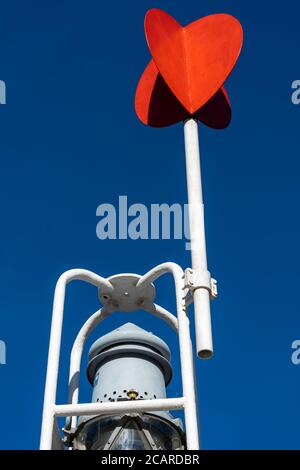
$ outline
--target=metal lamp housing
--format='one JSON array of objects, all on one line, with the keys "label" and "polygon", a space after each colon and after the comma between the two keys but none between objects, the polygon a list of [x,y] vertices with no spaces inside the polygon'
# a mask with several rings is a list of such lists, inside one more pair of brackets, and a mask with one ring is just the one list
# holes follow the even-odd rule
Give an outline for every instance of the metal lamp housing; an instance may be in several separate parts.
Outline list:
[{"label": "metal lamp housing", "polygon": [[129,399],[131,394],[137,399],[153,399],[166,397],[166,385],[171,381],[172,371],[170,364],[170,351],[166,343],[156,336],[130,323],[128,323],[97,340],[92,346],[89,352],[89,362],[87,370],[88,379],[93,386],[92,402],[120,401]]},{"label": "metal lamp housing", "polygon": [[[131,323],[127,323],[97,340],[90,349],[87,373],[88,378],[93,387],[92,402],[107,402],[166,398],[166,386],[172,378],[172,370],[170,364],[170,350],[166,343],[158,337]],[[174,418],[167,410],[150,413],[136,412],[126,413],[118,416],[108,415],[81,418],[75,435],[74,444],[75,449],[83,450],[96,449],[100,450],[107,449],[119,450],[132,449],[182,449],[184,444],[184,437],[181,420]]]}]

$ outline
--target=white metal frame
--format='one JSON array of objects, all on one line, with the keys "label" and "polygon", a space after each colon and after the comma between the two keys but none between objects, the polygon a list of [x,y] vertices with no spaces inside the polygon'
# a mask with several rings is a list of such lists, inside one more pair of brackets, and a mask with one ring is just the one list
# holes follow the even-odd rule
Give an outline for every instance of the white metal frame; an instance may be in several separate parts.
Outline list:
[{"label": "white metal frame", "polygon": [[102,308],[92,315],[85,323],[78,334],[73,346],[71,354],[69,384],[69,403],[60,405],[56,404],[56,396],[62,329],[66,285],[70,282],[77,279],[90,283],[98,287],[104,286],[113,289],[108,280],[89,271],[79,269],[67,271],[58,280],[55,291],[46,381],[42,427],[40,449],[52,449],[52,444],[54,437],[56,417],[62,416],[73,417],[66,422],[69,429],[75,429],[77,416],[86,415],[98,415],[110,413],[121,413],[133,411],[149,411],[184,409],[187,443],[188,450],[198,450],[199,446],[192,347],[186,299],[187,289],[185,285],[185,274],[181,267],[174,263],[169,262],[158,266],[141,276],[135,288],[139,289],[152,282],[165,273],[171,273],[174,279],[176,295],[177,318],[165,309],[155,304],[143,306],[144,310],[159,317],[178,331],[183,396],[179,398],[171,398],[105,403],[92,403],[78,404],[80,367],[82,352],[87,338],[97,325],[111,314],[113,310]]},{"label": "white metal frame", "polygon": [[187,443],[188,450],[199,450],[199,445],[192,349],[188,316],[187,311],[189,303],[194,302],[197,353],[199,357],[208,358],[213,354],[210,307],[210,297],[216,297],[215,281],[211,279],[207,266],[203,202],[197,120],[189,119],[184,122],[185,146],[191,244],[192,268],[185,271],[175,263],[163,263],[139,278],[136,289],[144,287],[166,273],[171,273],[174,279],[176,295],[177,318],[166,310],[155,304],[143,305],[144,310],[159,317],[178,331],[183,393],[182,398],[170,398],[150,400],[104,403],[78,404],[79,378],[81,358],[84,345],[88,336],[99,323],[116,309],[104,307],[92,315],[82,327],[74,343],[71,354],[69,384],[69,404],[61,405],[56,404],[56,395],[65,293],[66,285],[76,279],[113,291],[113,287],[109,280],[89,271],[79,269],[67,271],[59,278],[55,290],[45,392],[41,440],[40,449],[51,449],[53,440],[57,435],[55,423],[58,416],[70,417],[66,422],[66,428],[72,430],[76,428],[77,416],[84,415],[98,415],[106,413],[122,413],[132,411],[150,411],[184,409]]}]

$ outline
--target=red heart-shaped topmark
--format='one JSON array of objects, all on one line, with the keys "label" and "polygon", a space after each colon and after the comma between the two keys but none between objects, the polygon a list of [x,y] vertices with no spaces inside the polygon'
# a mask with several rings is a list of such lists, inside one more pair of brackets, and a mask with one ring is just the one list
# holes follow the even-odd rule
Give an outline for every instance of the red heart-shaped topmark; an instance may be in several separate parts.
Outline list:
[{"label": "red heart-shaped topmark", "polygon": [[147,41],[154,61],[165,82],[189,113],[193,114],[212,98],[221,87],[232,70],[238,58],[242,46],[243,32],[239,21],[230,15],[224,14],[215,14],[200,19],[184,27],[168,14],[158,9],[152,9],[146,13],[145,22],[145,29]]},{"label": "red heart-shaped topmark", "polygon": [[168,126],[192,117],[215,129],[223,129],[229,125],[231,118],[231,109],[228,97],[224,87],[218,90],[214,96],[202,107],[192,115],[186,110],[173,93],[163,79],[156,66],[153,60],[151,60],[141,77],[137,87],[135,98],[135,110],[140,120],[145,124],[154,127],[161,127]]}]

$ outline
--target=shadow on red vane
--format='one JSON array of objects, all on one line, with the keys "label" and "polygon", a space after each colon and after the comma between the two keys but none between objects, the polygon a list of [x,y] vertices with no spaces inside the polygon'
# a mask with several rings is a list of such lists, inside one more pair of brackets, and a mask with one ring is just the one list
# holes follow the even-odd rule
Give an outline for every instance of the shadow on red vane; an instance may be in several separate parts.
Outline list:
[{"label": "shadow on red vane", "polygon": [[139,82],[136,93],[135,100],[135,110],[140,120],[146,125],[154,127],[165,127],[187,119],[193,117],[208,126],[215,129],[223,129],[227,127],[231,120],[231,108],[227,93],[223,87],[216,92],[216,93],[202,108],[192,115],[187,111],[174,95],[165,82],[158,70],[153,61],[151,61],[145,70]]}]

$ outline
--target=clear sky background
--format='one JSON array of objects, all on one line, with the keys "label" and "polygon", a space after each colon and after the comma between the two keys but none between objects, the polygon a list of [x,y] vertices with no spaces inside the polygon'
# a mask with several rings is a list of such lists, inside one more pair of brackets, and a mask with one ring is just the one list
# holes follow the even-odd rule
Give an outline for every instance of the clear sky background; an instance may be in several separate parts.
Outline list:
[{"label": "clear sky background", "polygon": [[[7,365],[0,365],[0,447],[5,450],[38,448],[54,285],[61,272],[74,267],[85,267],[105,276],[120,272],[143,272],[164,261],[175,261],[185,268],[191,264],[184,240],[99,241],[96,236],[96,206],[106,202],[117,205],[119,195],[128,195],[128,203],[187,203],[182,124],[163,129],[146,128],[137,120],[133,104],[136,84],[150,57],[143,31],[143,15],[150,7],[162,7],[184,24],[211,13],[231,13],[241,21],[245,36],[242,54],[227,84],[233,110],[231,127],[223,131],[214,131],[200,125],[200,133],[209,269],[219,282],[219,298],[212,305],[215,351],[213,360],[196,362],[202,442],[204,449],[299,449],[299,407],[300,367],[291,363],[291,343],[300,337],[299,302],[299,202],[300,190],[299,131],[300,107],[291,103],[291,82],[300,78],[299,33],[300,3],[290,0],[284,2],[181,0],[115,2],[85,1],[8,1],[0,3],[0,78],[7,84],[7,104],[0,107],[0,180],[1,200],[0,339],[7,343]],[[68,289],[58,401],[65,402],[69,354],[72,342],[83,321],[99,307],[96,289],[77,282]],[[127,321],[132,321],[162,336],[172,348],[175,376],[169,388],[169,396],[180,396],[179,367],[175,335],[157,320],[141,313],[127,315],[117,314],[102,325],[88,342]],[[168,278],[157,283],[159,303],[174,311],[172,281]],[[83,373],[81,400],[90,400],[91,390]]]}]

